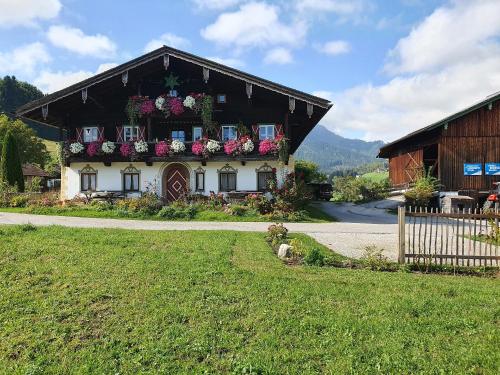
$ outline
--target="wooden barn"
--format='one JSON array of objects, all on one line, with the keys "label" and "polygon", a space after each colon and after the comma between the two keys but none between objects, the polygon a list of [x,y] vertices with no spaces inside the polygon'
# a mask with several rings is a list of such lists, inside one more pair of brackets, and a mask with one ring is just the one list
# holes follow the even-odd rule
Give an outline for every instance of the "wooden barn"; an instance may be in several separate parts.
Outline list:
[{"label": "wooden barn", "polygon": [[424,168],[431,171],[440,181],[443,191],[477,190],[479,192],[486,192],[492,189],[493,182],[500,181],[500,92],[497,92],[474,105],[390,143],[381,148],[378,157],[389,159],[389,174],[392,185],[396,187],[404,187],[412,184]]}]

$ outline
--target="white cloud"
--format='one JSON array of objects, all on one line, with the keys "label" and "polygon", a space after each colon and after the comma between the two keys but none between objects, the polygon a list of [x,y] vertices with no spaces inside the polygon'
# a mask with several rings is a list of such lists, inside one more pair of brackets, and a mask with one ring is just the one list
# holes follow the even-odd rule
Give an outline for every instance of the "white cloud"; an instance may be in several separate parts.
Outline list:
[{"label": "white cloud", "polygon": [[114,42],[107,37],[101,34],[91,35],[84,34],[82,30],[62,25],[50,26],[46,36],[52,44],[56,46],[84,56],[90,56],[102,58],[105,58],[114,56],[117,48]]},{"label": "white cloud", "polygon": [[214,56],[210,56],[212,57],[207,57],[207,59],[225,65],[235,68],[240,68],[244,66],[245,66],[245,64],[243,60],[235,58],[225,58]]},{"label": "white cloud", "polygon": [[22,76],[28,76],[34,73],[35,68],[38,66],[49,62],[51,58],[43,44],[39,42],[34,43],[18,47],[11,51],[2,53],[0,51],[0,74],[14,75],[18,74]]},{"label": "white cloud", "polygon": [[240,0],[192,0],[195,5],[197,9],[201,10],[205,9],[212,10],[220,10],[232,7],[236,5],[242,1]]},{"label": "white cloud", "polygon": [[325,43],[321,45],[317,45],[316,48],[319,51],[326,54],[333,55],[337,55],[349,53],[351,51],[351,47],[349,43],[346,41],[338,40],[334,40]]},{"label": "white cloud", "polygon": [[490,94],[498,91],[500,87],[500,26],[496,15],[500,13],[500,4],[496,1],[486,1],[467,2],[458,0],[445,7],[440,7],[413,29],[407,37],[401,39],[391,53],[389,66],[392,73],[397,74],[385,84],[375,85],[368,83],[338,93],[318,92],[320,96],[329,96],[335,105],[322,122],[330,128],[344,135],[361,134],[368,140],[380,139],[390,141],[441,119],[473,104]]},{"label": "white cloud", "polygon": [[295,4],[296,9],[300,12],[304,13],[309,12],[330,12],[335,13],[341,15],[349,15],[362,12],[367,9],[369,5],[366,1],[358,0],[297,0]]},{"label": "white cloud", "polygon": [[34,80],[34,84],[44,93],[51,93],[62,89],[91,77],[96,74],[99,74],[118,65],[115,63],[105,63],[99,65],[95,72],[83,70],[75,71],[59,71],[53,72],[49,70],[43,70],[38,77]]},{"label": "white cloud", "polygon": [[394,74],[426,71],[446,66],[455,61],[465,62],[480,61],[489,56],[499,53],[498,37],[500,33],[500,2],[496,0],[468,1],[463,0],[457,0],[448,5],[437,9],[421,23],[414,28],[408,36],[400,40],[390,54],[385,70]]},{"label": "white cloud", "polygon": [[47,20],[56,17],[59,13],[62,6],[60,0],[0,0],[0,27],[7,28],[17,26],[32,26],[36,24],[36,20]]},{"label": "white cloud", "polygon": [[271,45],[280,45],[295,46],[300,45],[303,41],[307,31],[307,27],[304,21],[297,20],[285,23],[279,20],[279,7],[261,2],[252,2],[241,6],[237,11],[224,13],[220,14],[214,23],[201,30],[202,37],[223,46],[229,47],[233,46],[239,49],[254,47],[263,47]]},{"label": "white cloud", "polygon": [[152,40],[147,43],[144,49],[144,53],[150,52],[163,46],[164,45],[179,49],[188,47],[191,43],[187,39],[176,35],[172,33],[164,33],[158,38]]},{"label": "white cloud", "polygon": [[280,64],[280,65],[292,63],[293,61],[293,57],[291,53],[288,49],[280,47],[271,50],[267,52],[264,58],[264,62],[267,64]]}]

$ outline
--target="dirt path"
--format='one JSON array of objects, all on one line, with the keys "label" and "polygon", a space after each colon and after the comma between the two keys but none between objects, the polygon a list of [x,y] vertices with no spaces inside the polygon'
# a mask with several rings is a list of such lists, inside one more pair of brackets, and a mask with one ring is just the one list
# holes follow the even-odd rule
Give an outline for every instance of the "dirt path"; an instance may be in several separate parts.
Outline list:
[{"label": "dirt path", "polygon": [[[286,223],[285,226],[292,232],[305,233],[336,252],[351,257],[360,257],[365,247],[372,244],[386,249],[386,255],[396,260],[397,226],[392,224],[374,224],[337,222],[335,223]],[[200,222],[131,220],[87,218],[37,215],[0,212],[0,224],[23,224],[30,223],[37,226],[58,225],[69,227],[94,228],[115,228],[139,230],[224,230],[265,232],[270,223],[254,222]]]}]

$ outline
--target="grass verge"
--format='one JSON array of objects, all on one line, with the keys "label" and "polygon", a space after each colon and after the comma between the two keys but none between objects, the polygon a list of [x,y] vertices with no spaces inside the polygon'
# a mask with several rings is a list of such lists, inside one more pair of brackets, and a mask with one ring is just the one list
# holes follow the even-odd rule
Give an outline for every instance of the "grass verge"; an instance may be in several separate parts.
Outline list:
[{"label": "grass verge", "polygon": [[[375,370],[382,373],[498,373],[500,360],[499,344],[500,290],[497,279],[461,277],[300,266],[288,267],[276,258],[265,241],[263,233],[138,231],[28,226],[0,226],[0,373],[291,373],[371,373]],[[311,239],[301,238],[310,246],[319,246]]]}]

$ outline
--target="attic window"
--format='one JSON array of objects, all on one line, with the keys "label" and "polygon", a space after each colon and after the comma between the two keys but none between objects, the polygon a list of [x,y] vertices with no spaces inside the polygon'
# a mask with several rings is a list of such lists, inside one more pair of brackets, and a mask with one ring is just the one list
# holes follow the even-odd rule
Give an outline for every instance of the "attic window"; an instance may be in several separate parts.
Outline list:
[{"label": "attic window", "polygon": [[225,104],[226,102],[226,94],[217,94],[217,103],[221,104]]}]

